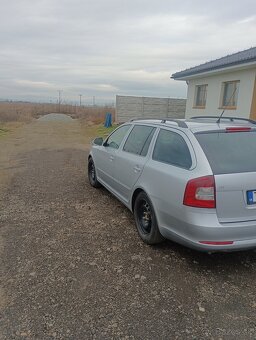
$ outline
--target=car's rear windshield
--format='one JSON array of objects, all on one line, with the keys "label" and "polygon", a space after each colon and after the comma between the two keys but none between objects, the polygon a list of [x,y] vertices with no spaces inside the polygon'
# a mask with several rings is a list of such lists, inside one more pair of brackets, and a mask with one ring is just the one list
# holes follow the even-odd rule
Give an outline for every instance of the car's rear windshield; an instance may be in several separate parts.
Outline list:
[{"label": "car's rear windshield", "polygon": [[226,131],[220,132],[215,132],[197,133],[195,135],[201,146],[209,162],[214,174],[240,173],[243,172],[256,172],[256,132],[255,130],[247,132],[237,132],[227,133]]}]

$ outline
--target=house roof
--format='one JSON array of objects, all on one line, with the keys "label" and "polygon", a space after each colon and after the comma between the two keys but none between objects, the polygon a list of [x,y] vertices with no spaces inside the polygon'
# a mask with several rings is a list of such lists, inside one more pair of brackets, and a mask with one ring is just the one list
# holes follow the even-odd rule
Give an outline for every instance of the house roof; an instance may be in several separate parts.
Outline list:
[{"label": "house roof", "polygon": [[250,62],[256,61],[256,47],[252,47],[252,48],[242,51],[211,61],[205,63],[176,73],[172,74],[171,78],[176,79],[186,78],[186,77],[215,70],[225,68],[242,64]]}]

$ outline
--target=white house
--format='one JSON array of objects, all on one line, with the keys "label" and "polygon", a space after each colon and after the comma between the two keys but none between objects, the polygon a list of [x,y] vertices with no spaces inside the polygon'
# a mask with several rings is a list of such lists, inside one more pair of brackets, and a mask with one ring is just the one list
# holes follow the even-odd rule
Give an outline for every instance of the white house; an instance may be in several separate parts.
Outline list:
[{"label": "white house", "polygon": [[256,119],[256,47],[248,49],[231,55],[229,55],[216,60],[175,73],[172,76],[173,79],[186,81],[188,85],[187,101],[186,108],[186,118],[199,115],[220,115],[225,108],[224,116],[238,116],[244,118]]}]

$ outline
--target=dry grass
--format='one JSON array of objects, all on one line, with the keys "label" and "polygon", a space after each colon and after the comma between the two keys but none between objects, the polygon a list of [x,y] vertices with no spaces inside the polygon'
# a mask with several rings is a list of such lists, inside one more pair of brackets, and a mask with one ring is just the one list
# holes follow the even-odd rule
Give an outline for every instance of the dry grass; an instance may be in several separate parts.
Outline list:
[{"label": "dry grass", "polygon": [[0,105],[0,121],[1,123],[6,122],[27,122],[32,120],[34,108],[32,104],[15,103],[1,102]]},{"label": "dry grass", "polygon": [[81,124],[81,132],[83,136],[86,136],[89,141],[90,141],[97,137],[102,137],[104,138],[108,136],[117,126],[116,124],[113,124],[113,126],[108,128],[104,127],[104,125],[102,124],[91,124],[89,125],[85,123],[86,124]]},{"label": "dry grass", "polygon": [[24,122],[16,121],[10,122],[1,122],[0,120],[0,138],[1,138],[8,135],[8,134],[13,132],[24,125]]},{"label": "dry grass", "polygon": [[115,121],[115,108],[111,107],[87,107],[83,106],[81,107],[70,105],[63,105],[49,104],[26,103],[18,102],[0,102],[0,123],[9,122],[29,122],[34,119],[46,114],[50,113],[59,112],[68,114],[74,118],[77,118],[86,121],[90,121],[97,124],[104,122],[105,116],[107,112],[112,113],[113,119]]},{"label": "dry grass", "polygon": [[113,118],[112,118],[114,122],[115,120],[115,108],[111,107],[76,107],[76,112],[71,116],[83,120],[92,122],[96,124],[99,124],[105,121],[105,117],[107,112],[111,113]]},{"label": "dry grass", "polygon": [[2,128],[0,125],[0,137],[4,136],[8,131],[6,128]]},{"label": "dry grass", "polygon": [[[43,115],[50,113],[59,112],[59,106],[54,104],[41,104],[31,103],[9,102],[0,102],[0,136],[1,138],[25,124],[30,122],[34,119],[36,119]],[[115,109],[107,107],[80,107],[68,105],[60,105],[60,113],[65,113],[80,121],[81,124],[82,134],[90,139],[92,139],[98,136],[104,136],[110,133],[114,127],[108,128],[104,128],[103,124],[105,120],[106,113],[108,112],[112,113],[113,121],[115,120]]]}]

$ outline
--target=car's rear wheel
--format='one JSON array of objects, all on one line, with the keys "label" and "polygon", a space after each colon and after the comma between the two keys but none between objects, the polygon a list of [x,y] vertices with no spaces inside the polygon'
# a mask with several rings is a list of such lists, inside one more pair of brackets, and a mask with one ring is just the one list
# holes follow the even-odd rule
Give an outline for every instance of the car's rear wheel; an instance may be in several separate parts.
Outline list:
[{"label": "car's rear wheel", "polygon": [[134,214],[136,226],[138,231],[139,235],[145,243],[150,244],[156,244],[162,242],[164,239],[162,235],[160,234],[153,206],[149,198],[145,192],[140,192],[136,198],[134,206]]},{"label": "car's rear wheel", "polygon": [[101,184],[98,182],[96,172],[95,166],[92,158],[89,158],[88,163],[88,176],[90,184],[94,187],[97,188],[101,187]]}]

